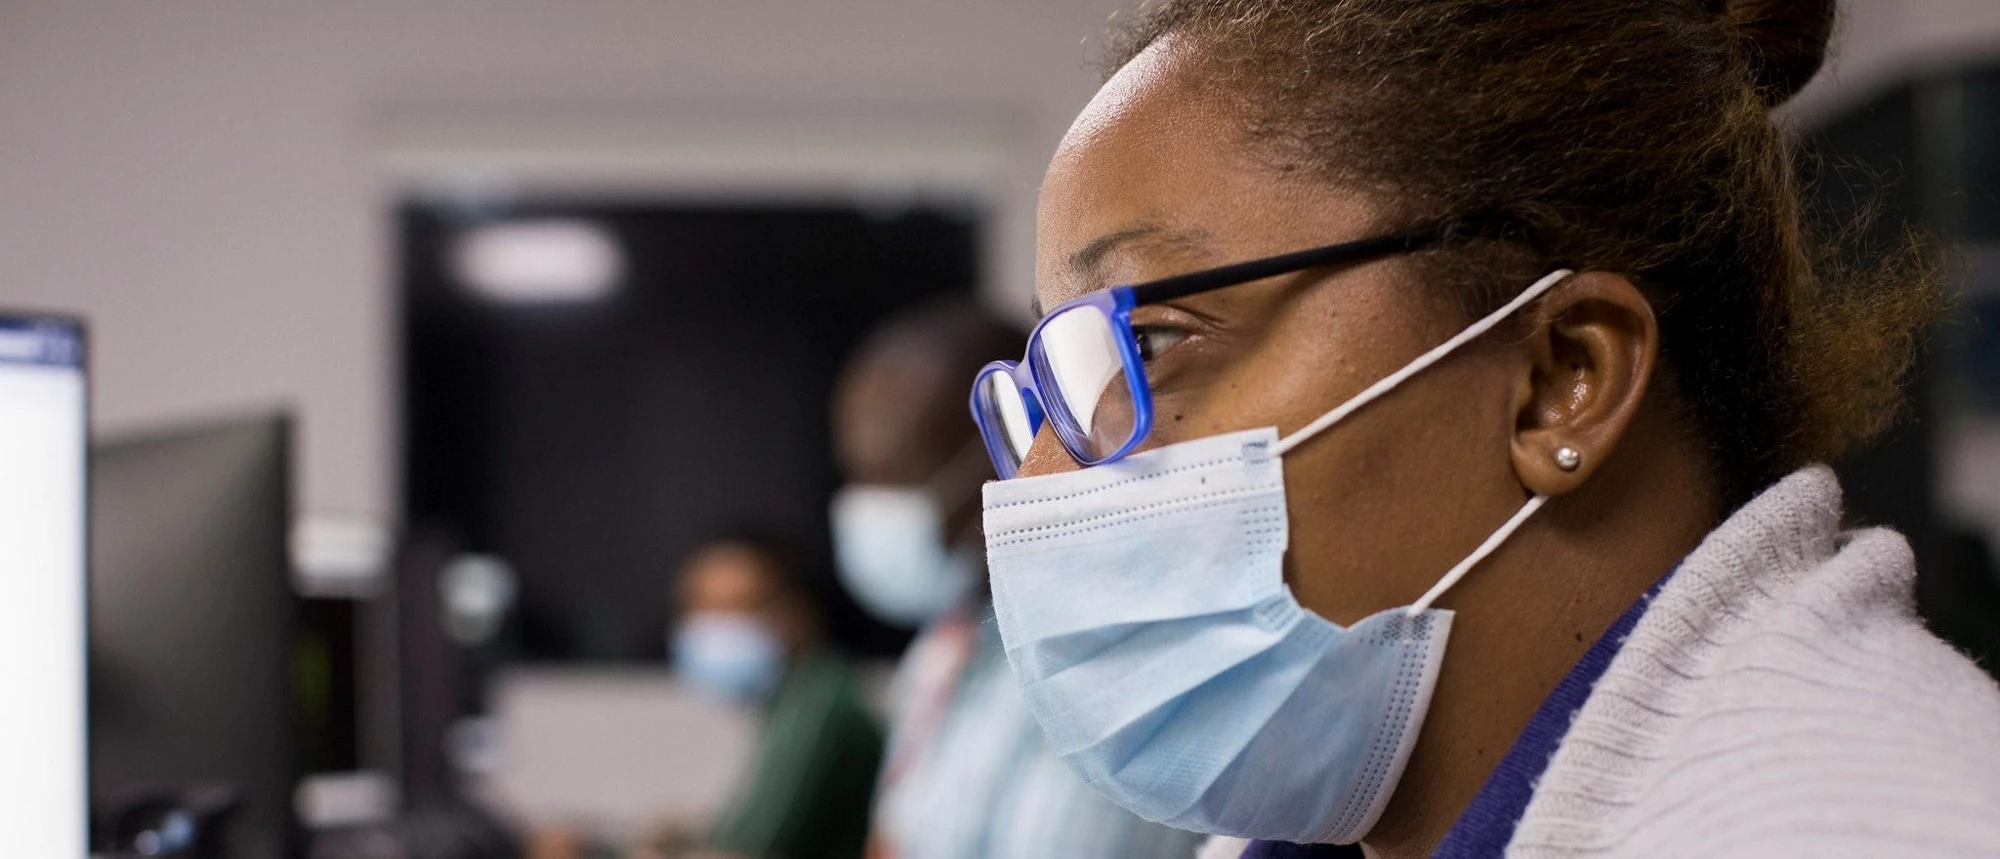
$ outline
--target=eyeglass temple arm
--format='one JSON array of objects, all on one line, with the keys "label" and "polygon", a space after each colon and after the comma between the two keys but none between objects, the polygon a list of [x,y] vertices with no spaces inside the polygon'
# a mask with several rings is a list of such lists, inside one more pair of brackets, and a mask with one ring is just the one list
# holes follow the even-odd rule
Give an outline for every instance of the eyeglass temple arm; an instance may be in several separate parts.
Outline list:
[{"label": "eyeglass temple arm", "polygon": [[1165,278],[1129,287],[1135,306],[1169,300],[1288,273],[1332,265],[1356,263],[1421,249],[1437,244],[1456,232],[1453,223],[1423,227],[1395,234],[1317,248]]}]

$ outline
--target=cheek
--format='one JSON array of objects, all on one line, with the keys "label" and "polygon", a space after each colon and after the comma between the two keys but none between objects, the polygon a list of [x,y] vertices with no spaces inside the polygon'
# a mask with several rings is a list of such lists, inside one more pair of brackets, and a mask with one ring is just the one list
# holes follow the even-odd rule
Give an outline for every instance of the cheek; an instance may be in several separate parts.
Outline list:
[{"label": "cheek", "polygon": [[1489,362],[1470,356],[1434,367],[1287,454],[1285,468],[1291,536],[1286,573],[1297,597],[1308,608],[1337,623],[1349,624],[1380,610],[1410,603],[1480,542],[1522,500],[1509,455],[1513,421],[1504,376]]},{"label": "cheek", "polygon": [[[1286,578],[1305,607],[1337,623],[1350,624],[1381,610],[1408,604],[1481,541],[1520,501],[1511,469],[1512,401],[1506,349],[1482,342],[1470,345],[1287,452],[1284,462],[1290,523]],[[1303,306],[1280,338],[1292,372],[1270,374],[1256,389],[1283,432],[1293,431],[1326,413],[1457,332],[1455,316],[1394,299],[1391,291],[1349,294],[1346,304],[1317,313]]]},{"label": "cheek", "polygon": [[1141,449],[1149,449],[1272,424],[1267,407],[1257,395],[1253,372],[1239,372],[1239,368],[1231,368],[1231,372],[1215,374],[1215,378],[1198,387],[1177,389],[1163,394],[1156,393],[1154,401],[1154,426]]}]

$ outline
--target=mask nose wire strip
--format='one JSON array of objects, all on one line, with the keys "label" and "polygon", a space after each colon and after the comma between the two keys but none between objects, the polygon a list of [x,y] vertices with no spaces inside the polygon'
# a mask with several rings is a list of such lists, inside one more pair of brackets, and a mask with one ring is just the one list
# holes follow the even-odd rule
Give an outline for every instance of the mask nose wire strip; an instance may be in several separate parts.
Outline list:
[{"label": "mask nose wire strip", "polygon": [[1412,361],[1397,371],[1379,380],[1355,396],[1282,439],[1273,447],[1273,454],[1281,456],[1304,441],[1351,414],[1446,356],[1464,344],[1482,335],[1574,272],[1566,269],[1559,269],[1546,275],[1524,290],[1508,303]]},{"label": "mask nose wire strip", "polygon": [[1435,583],[1423,596],[1406,608],[1406,614],[1415,615],[1429,608],[1431,604],[1467,574],[1472,568],[1498,548],[1535,512],[1548,500],[1547,496],[1536,495],[1523,505],[1507,522],[1494,532],[1472,553],[1462,560]]}]

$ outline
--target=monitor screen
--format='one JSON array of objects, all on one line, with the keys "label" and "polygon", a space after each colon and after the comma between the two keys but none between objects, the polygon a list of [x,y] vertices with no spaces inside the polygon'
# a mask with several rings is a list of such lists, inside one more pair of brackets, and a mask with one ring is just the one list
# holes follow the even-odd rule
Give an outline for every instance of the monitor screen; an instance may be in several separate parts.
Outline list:
[{"label": "monitor screen", "polygon": [[328,708],[334,691],[324,688],[330,663],[295,649],[297,608],[288,573],[290,418],[267,413],[98,439],[91,452],[89,695],[90,782],[101,821],[115,820],[163,792],[184,803],[217,787],[237,798],[233,811],[213,819],[217,855],[233,857],[298,856],[292,822],[297,717],[291,686],[317,690]]},{"label": "monitor screen", "polygon": [[87,831],[85,681],[87,405],[82,328],[70,320],[0,315],[0,685],[9,704],[0,708],[0,832],[5,832],[10,855],[78,858],[86,854]]}]

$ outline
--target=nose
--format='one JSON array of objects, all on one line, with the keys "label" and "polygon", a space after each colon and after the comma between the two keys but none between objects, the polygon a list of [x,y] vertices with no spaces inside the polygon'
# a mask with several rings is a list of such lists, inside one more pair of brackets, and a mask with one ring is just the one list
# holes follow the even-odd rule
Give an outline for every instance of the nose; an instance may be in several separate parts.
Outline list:
[{"label": "nose", "polygon": [[1045,422],[1019,466],[1016,476],[1025,477],[1062,473],[1077,470],[1082,467],[1067,452],[1056,437],[1052,426]]}]

